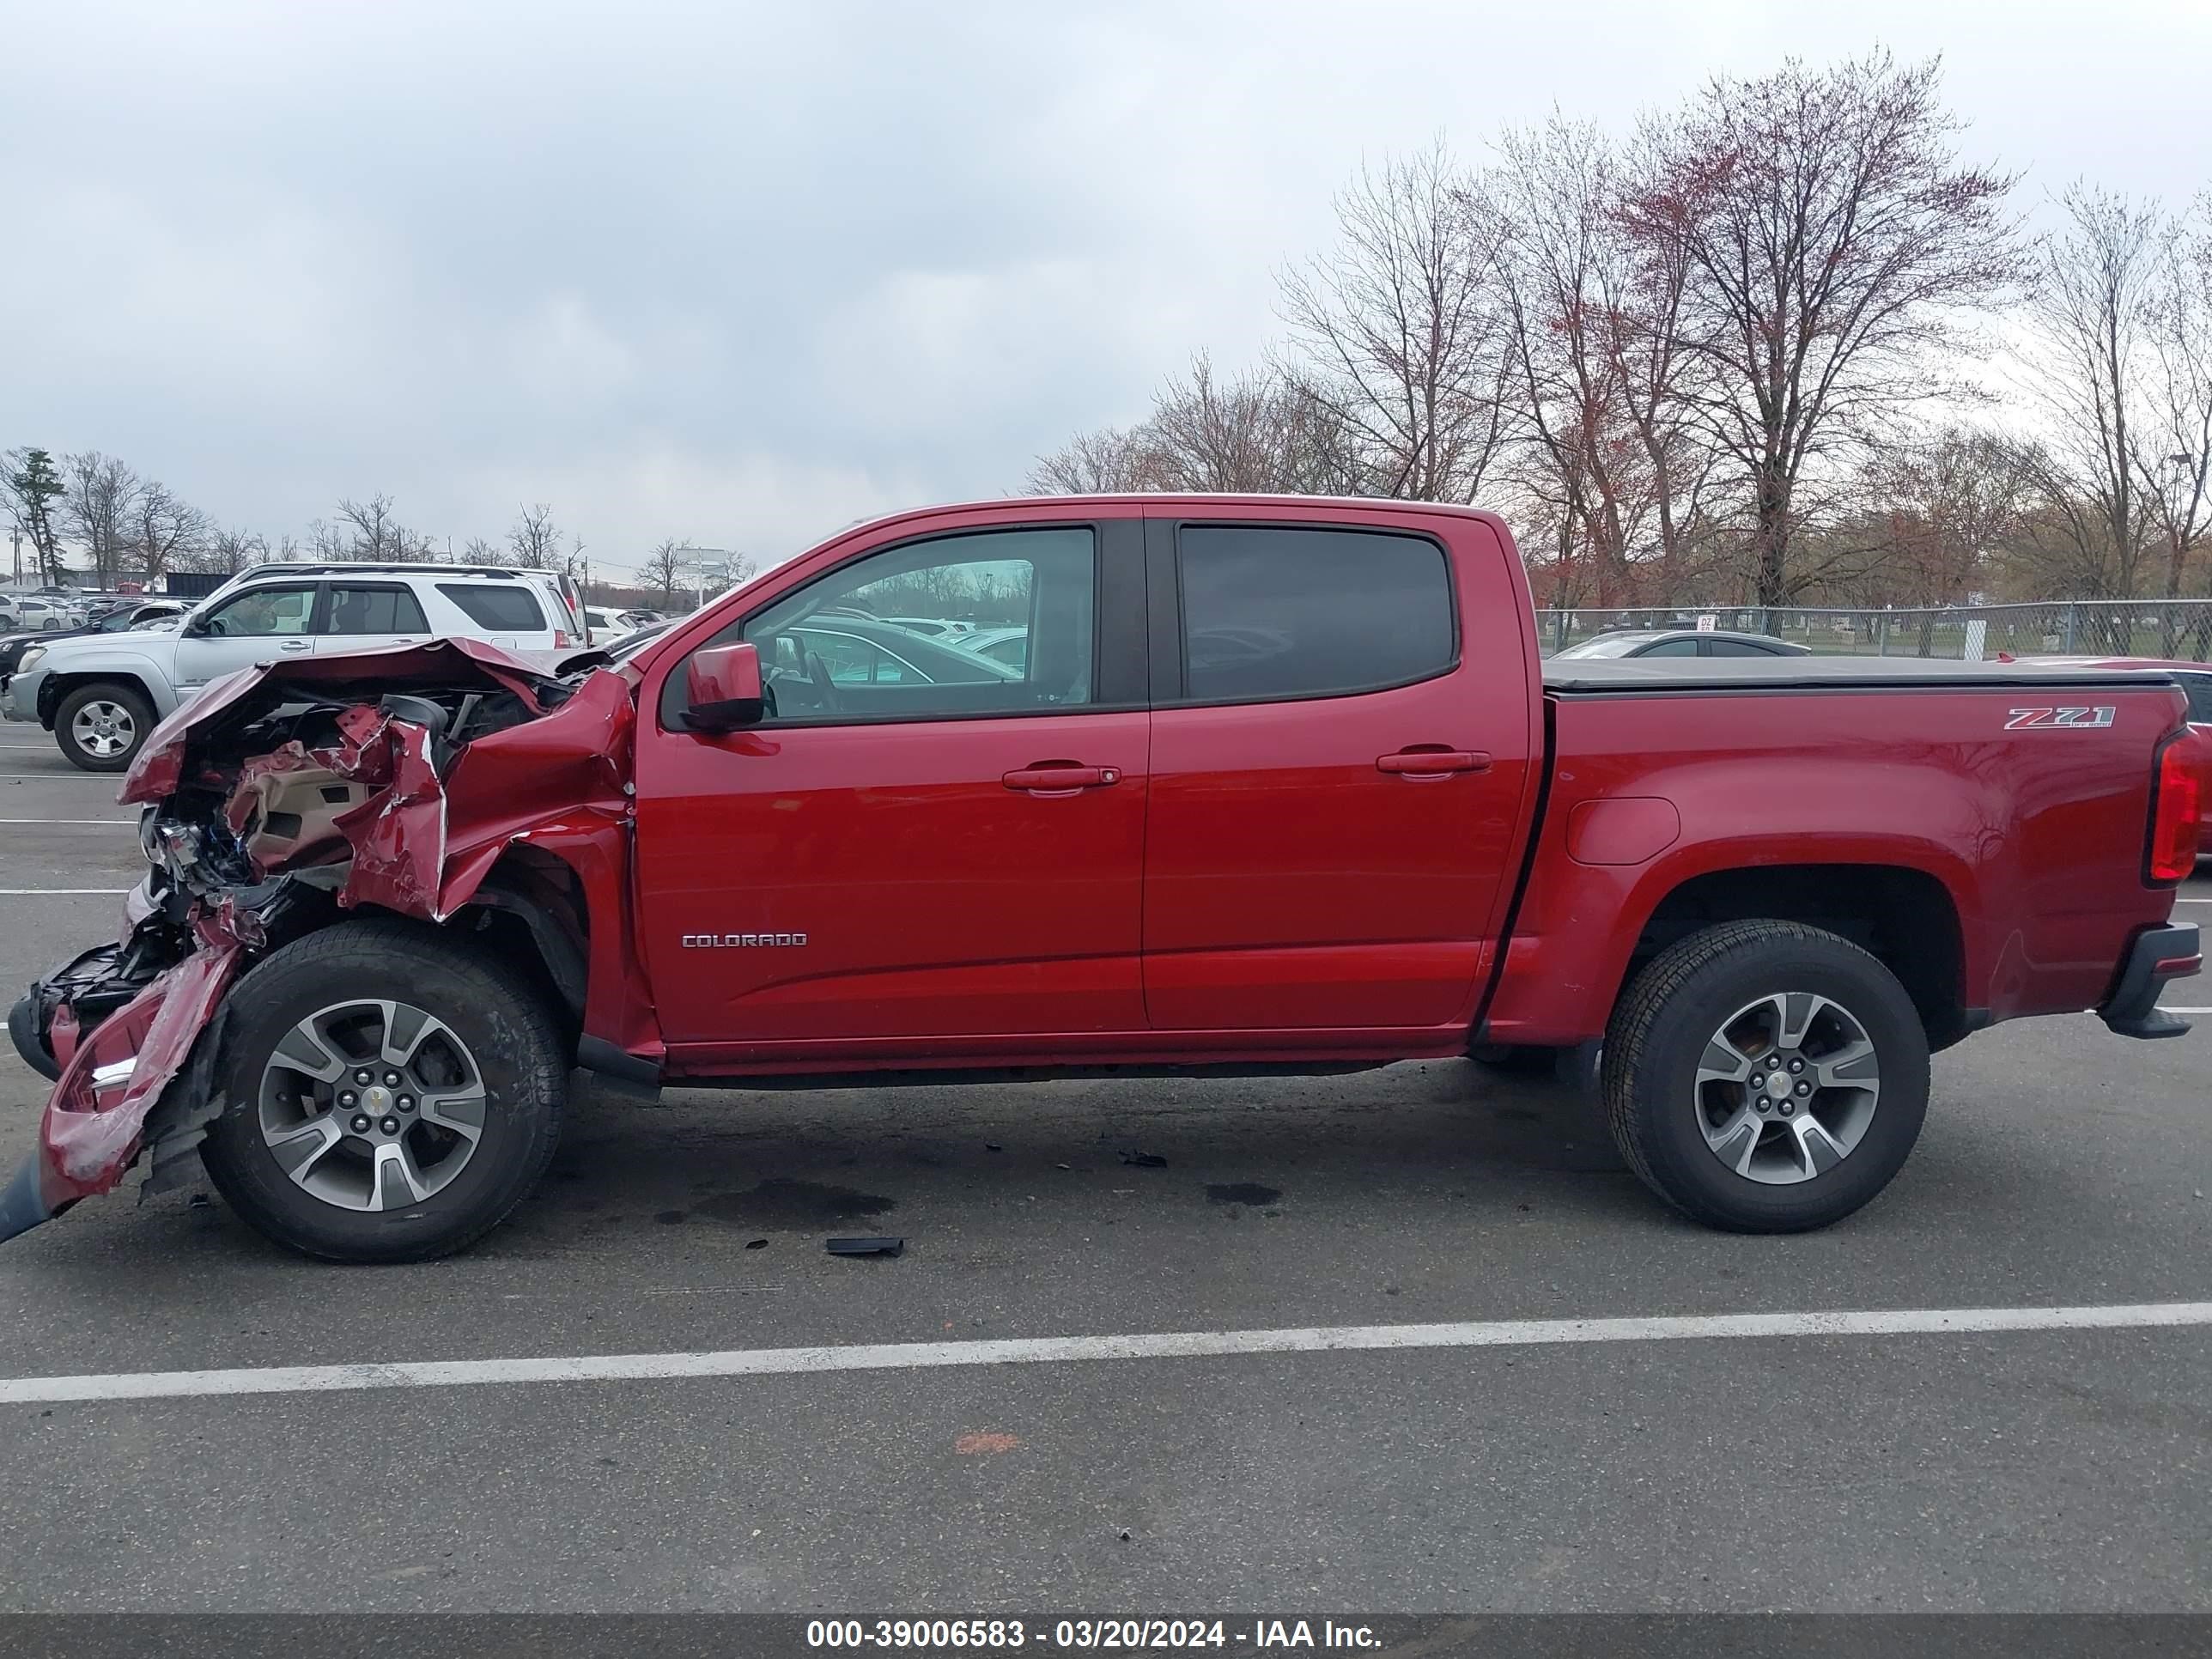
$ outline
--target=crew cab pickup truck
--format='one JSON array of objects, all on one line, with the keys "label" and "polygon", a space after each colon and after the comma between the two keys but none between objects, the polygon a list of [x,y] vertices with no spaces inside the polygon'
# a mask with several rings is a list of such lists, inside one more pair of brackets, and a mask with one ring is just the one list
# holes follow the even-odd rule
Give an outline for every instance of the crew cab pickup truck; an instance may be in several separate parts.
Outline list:
[{"label": "crew cab pickup truck", "polygon": [[[2093,1010],[2124,1036],[2177,1034],[2160,988],[2200,966],[2196,930],[2169,918],[2197,848],[2200,770],[2180,690],[2154,673],[1825,659],[1540,663],[1526,578],[1506,526],[1482,511],[1359,500],[1150,496],[1008,501],[911,513],[850,529],[676,624],[623,663],[585,654],[547,669],[468,640],[283,659],[230,675],[161,723],[124,781],[153,868],[122,941],[93,949],[32,988],[9,1020],[25,1058],[57,1077],[37,1152],[0,1202],[0,1237],[112,1186],[140,1159],[157,1188],[200,1159],[229,1202],[270,1237],[327,1259],[392,1261],[456,1249],[501,1221],[546,1165],[574,1067],[627,1089],[1205,1069],[1332,1071],[1457,1055],[1508,1060],[1600,1045],[1598,1079],[1625,1159],[1662,1199],[1704,1224],[1753,1231],[1812,1229],[1855,1212],[1892,1180],[1922,1127],[1932,1054],[1998,1020]],[[1019,670],[900,627],[947,614],[1024,636]]]}]

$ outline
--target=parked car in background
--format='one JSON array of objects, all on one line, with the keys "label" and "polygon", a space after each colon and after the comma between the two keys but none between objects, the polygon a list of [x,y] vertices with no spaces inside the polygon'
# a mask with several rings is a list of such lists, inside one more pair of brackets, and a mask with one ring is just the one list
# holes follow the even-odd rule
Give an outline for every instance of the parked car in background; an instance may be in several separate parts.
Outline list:
[{"label": "parked car in background", "polygon": [[181,601],[154,600],[134,605],[123,605],[84,625],[57,631],[13,631],[0,635],[0,693],[3,693],[23,654],[32,647],[89,634],[116,634],[140,629],[173,628],[185,606]]},{"label": "parked car in background", "polygon": [[960,647],[994,660],[1018,673],[1025,670],[1029,629],[1025,627],[1004,626],[979,629],[971,634],[959,637]]},{"label": "parked car in background", "polygon": [[585,611],[593,645],[599,645],[623,638],[639,629],[665,621],[659,612],[644,609],[586,606]]},{"label": "parked car in background", "polygon": [[779,637],[771,665],[819,686],[824,679],[833,686],[908,684],[975,684],[1022,679],[1022,672],[966,649],[964,635],[928,636],[895,622],[840,611],[826,611]]},{"label": "parked car in background", "polygon": [[473,637],[522,653],[563,652],[580,641],[580,625],[565,614],[566,599],[546,573],[489,567],[348,562],[331,565],[273,564],[253,567],[194,606],[178,626],[85,635],[33,645],[22,653],[0,704],[8,720],[34,721],[54,733],[64,757],[82,769],[109,773],[126,767],[155,724],[212,681],[238,669],[266,661],[421,642],[434,637]]},{"label": "parked car in background", "polygon": [[1737,658],[1803,656],[1812,654],[1808,647],[1769,635],[1724,630],[1686,630],[1626,631],[1603,634],[1565,647],[1553,655],[1558,659]]},{"label": "parked car in background", "polygon": [[610,659],[617,663],[629,660],[674,624],[670,621],[658,620],[638,627],[622,636],[607,647]]},{"label": "parked car in background", "polygon": [[9,611],[11,631],[56,631],[75,625],[68,601],[51,595],[19,594],[8,597],[6,603]]},{"label": "parked car in background", "polygon": [[911,632],[934,637],[967,635],[975,631],[973,623],[959,620],[910,617],[881,617],[876,620],[902,628]]}]

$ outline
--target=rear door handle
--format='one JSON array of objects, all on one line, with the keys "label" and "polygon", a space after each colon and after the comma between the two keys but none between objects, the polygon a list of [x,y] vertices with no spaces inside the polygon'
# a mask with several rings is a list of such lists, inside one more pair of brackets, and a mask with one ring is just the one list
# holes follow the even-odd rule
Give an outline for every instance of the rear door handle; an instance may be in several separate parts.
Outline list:
[{"label": "rear door handle", "polygon": [[1379,757],[1376,763],[1379,771],[1414,777],[1443,776],[1459,773],[1478,773],[1488,770],[1492,757],[1486,752],[1420,749],[1403,750]]},{"label": "rear door handle", "polygon": [[1042,794],[1069,794],[1084,788],[1111,786],[1118,781],[1121,773],[1116,768],[1089,766],[1072,762],[1048,762],[1004,773],[1002,781],[1008,789]]}]

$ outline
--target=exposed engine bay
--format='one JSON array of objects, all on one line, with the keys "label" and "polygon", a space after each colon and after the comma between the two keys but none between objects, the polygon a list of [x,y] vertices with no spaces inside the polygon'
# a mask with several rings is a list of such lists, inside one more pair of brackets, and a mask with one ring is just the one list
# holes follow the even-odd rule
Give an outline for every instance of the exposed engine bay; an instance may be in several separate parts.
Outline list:
[{"label": "exposed engine bay", "polygon": [[[83,1197],[112,1189],[144,1150],[152,1149],[149,1188],[161,1186],[222,1106],[210,1090],[228,988],[264,953],[350,914],[383,912],[439,924],[500,897],[478,891],[509,849],[548,832],[565,842],[617,843],[628,812],[632,678],[590,652],[543,670],[480,641],[445,640],[389,650],[268,663],[221,679],[156,727],[126,776],[117,799],[145,807],[139,836],[151,872],[126,908],[125,938],[84,952],[45,976],[10,1010],[9,1035],[26,1061],[54,1080],[37,1152],[0,1196],[0,1239],[15,1235]],[[527,908],[535,930],[557,933],[558,892]],[[552,939],[546,956],[573,958],[579,1012],[583,960],[579,940]]]}]

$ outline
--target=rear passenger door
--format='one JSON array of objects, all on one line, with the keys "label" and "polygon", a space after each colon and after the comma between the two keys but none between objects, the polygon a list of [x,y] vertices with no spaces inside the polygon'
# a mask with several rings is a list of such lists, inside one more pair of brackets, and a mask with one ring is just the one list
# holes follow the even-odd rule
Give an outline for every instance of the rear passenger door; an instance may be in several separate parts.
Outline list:
[{"label": "rear passenger door", "polygon": [[1154,706],[1144,908],[1144,984],[1147,1018],[1156,1030],[1347,1030],[1439,1025],[1467,1018],[1513,874],[1514,829],[1533,750],[1520,597],[1495,534],[1478,520],[1451,520],[1449,533],[1482,544],[1456,566],[1432,535],[1347,523],[1233,524],[1152,520],[1146,526]]},{"label": "rear passenger door", "polygon": [[411,590],[404,583],[341,580],[328,584],[329,606],[317,641],[317,654],[329,654],[420,642],[429,635],[429,628],[422,606]]}]

